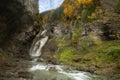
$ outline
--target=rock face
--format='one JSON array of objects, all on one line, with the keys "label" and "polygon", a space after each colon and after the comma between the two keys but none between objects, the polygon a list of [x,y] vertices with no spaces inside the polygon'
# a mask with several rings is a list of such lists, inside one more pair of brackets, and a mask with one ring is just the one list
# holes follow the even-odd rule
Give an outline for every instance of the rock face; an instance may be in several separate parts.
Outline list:
[{"label": "rock face", "polygon": [[[65,8],[61,6],[61,7],[55,10],[50,12],[50,11],[43,13],[42,12],[42,16],[45,20],[46,24],[45,23],[45,27],[48,31],[49,33],[49,39],[47,43],[44,47],[42,51],[42,56],[40,56],[49,62],[54,63],[57,63],[54,61],[58,61],[57,60],[53,58],[55,57],[50,57],[57,53],[59,54],[59,52],[62,53],[63,48],[74,46],[76,49],[76,50],[80,51],[85,49],[89,49],[90,47],[95,45],[99,45],[104,41],[120,40],[120,17],[119,13],[116,13],[115,8],[116,8],[116,4],[117,0],[100,0],[100,10],[101,10],[100,14],[96,19],[96,20],[91,21],[87,23],[82,22],[81,19],[77,18],[72,18],[72,20],[64,16],[63,13]],[[80,15],[82,10],[82,8],[78,8],[80,9],[75,9],[76,11],[76,15]],[[69,3],[75,0],[65,0],[66,1],[62,5],[71,4]],[[97,14],[97,8],[94,13]],[[64,19],[61,18],[66,18],[66,22]],[[72,5],[74,4],[73,2]],[[62,43],[62,48],[61,46]],[[74,7],[73,5],[72,7]],[[64,47],[65,46],[67,47]]]},{"label": "rock face", "polygon": [[26,6],[26,10],[32,13],[33,16],[34,14],[38,13],[38,0],[17,0],[23,4],[21,5],[25,5]]},{"label": "rock face", "polygon": [[13,55],[17,54],[15,53],[20,53],[20,55],[24,55],[23,56],[28,53],[28,50],[31,44],[34,37],[38,31],[38,27],[39,27],[36,23],[34,24],[35,21],[33,16],[37,13],[38,13],[38,0],[1,0],[0,5],[0,13],[1,11],[0,16],[0,48],[1,48],[14,54]]}]

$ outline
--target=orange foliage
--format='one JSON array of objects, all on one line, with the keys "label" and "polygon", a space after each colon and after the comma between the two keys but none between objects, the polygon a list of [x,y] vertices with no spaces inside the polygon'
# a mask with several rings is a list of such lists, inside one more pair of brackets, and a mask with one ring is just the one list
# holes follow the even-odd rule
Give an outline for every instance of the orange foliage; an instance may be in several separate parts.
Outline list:
[{"label": "orange foliage", "polygon": [[74,14],[74,7],[70,5],[66,5],[66,7],[64,9],[64,14],[69,17],[72,17]]},{"label": "orange foliage", "polygon": [[82,2],[82,0],[77,0],[77,1],[80,5]]},{"label": "orange foliage", "polygon": [[68,18],[72,18],[70,19],[77,17],[75,18],[80,18],[80,15],[79,17],[78,13],[80,9],[80,5],[82,4],[81,1],[83,0],[65,0],[64,4],[62,5],[64,9],[64,10],[63,12],[65,16],[62,18],[70,17]]},{"label": "orange foliage", "polygon": [[[69,19],[75,18],[73,19],[77,18],[75,19],[81,19],[81,16],[80,16],[82,9],[83,11],[83,7],[84,5],[87,9],[90,8],[91,8],[92,11],[92,8],[93,8],[95,7],[92,5],[96,5],[95,4],[95,1],[93,0],[65,0],[64,4],[62,5],[64,9],[63,11],[64,15],[63,18],[71,18]],[[92,15],[89,9],[88,13],[89,11],[89,14],[85,16],[88,17],[89,19],[93,19],[96,18],[96,14],[92,13]],[[91,7],[92,6],[93,6],[93,7]]]},{"label": "orange foliage", "polygon": [[93,0],[82,0],[82,4],[87,5],[92,5],[93,4]]}]

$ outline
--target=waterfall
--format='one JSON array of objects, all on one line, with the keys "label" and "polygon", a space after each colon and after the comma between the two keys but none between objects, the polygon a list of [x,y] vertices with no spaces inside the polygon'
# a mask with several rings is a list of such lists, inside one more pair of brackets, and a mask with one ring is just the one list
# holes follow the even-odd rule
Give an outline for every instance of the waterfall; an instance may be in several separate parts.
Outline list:
[{"label": "waterfall", "polygon": [[30,56],[33,57],[37,57],[41,56],[41,51],[43,47],[47,41],[48,40],[48,36],[46,35],[47,31],[48,30],[44,30],[44,31],[38,33],[33,41],[32,47],[30,49]]},{"label": "waterfall", "polygon": [[32,80],[103,80],[101,79],[100,79],[95,76],[95,77],[89,73],[76,70],[77,69],[72,69],[71,67],[63,65],[56,65],[40,62],[36,62],[37,58],[37,57],[41,56],[41,51],[43,47],[47,41],[48,40],[48,36],[46,35],[47,31],[48,30],[44,30],[44,31],[38,33],[33,41],[33,43],[31,47],[30,52],[31,57],[35,58],[34,59],[34,61],[32,61],[33,66],[28,70],[33,74],[34,74],[34,76]]}]

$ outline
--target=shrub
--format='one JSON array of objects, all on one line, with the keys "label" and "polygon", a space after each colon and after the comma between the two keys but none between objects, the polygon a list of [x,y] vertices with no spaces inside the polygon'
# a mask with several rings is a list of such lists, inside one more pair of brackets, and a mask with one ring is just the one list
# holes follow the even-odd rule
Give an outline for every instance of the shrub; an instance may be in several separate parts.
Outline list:
[{"label": "shrub", "polygon": [[99,4],[100,6],[100,4],[99,0],[83,0],[82,3],[83,7],[82,5],[83,9],[81,13],[81,20],[84,22],[92,21],[90,20],[96,18],[96,16],[94,12],[95,12],[95,8],[96,9]]},{"label": "shrub", "polygon": [[[120,46],[116,46],[112,45],[105,48],[104,46],[102,49],[100,49],[99,53],[105,56],[103,57],[106,57],[106,59],[114,61],[115,60],[120,58]],[[104,48],[104,49],[103,50],[103,48]]]},{"label": "shrub", "polygon": [[87,22],[88,20],[87,19],[90,13],[89,14],[89,9],[84,8],[81,13],[81,19],[83,22]]},{"label": "shrub", "polygon": [[58,47],[62,49],[63,48],[68,46],[68,42],[63,38],[60,39],[59,37],[57,40]]},{"label": "shrub", "polygon": [[88,36],[83,38],[79,41],[80,51],[84,51],[82,52],[86,51],[89,51],[90,47],[90,46],[94,45],[93,40]]},{"label": "shrub", "polygon": [[65,48],[61,53],[60,57],[60,61],[63,62],[70,61],[72,59],[73,55],[74,51],[75,53],[75,48],[71,47],[67,47],[69,48]]},{"label": "shrub", "polygon": [[72,38],[72,42],[75,43],[77,43],[79,38],[81,37],[82,33],[82,28],[75,28]]},{"label": "shrub", "polygon": [[109,47],[106,51],[106,53],[108,57],[108,59],[112,60],[116,60],[116,59],[120,58],[120,46],[113,46]]}]

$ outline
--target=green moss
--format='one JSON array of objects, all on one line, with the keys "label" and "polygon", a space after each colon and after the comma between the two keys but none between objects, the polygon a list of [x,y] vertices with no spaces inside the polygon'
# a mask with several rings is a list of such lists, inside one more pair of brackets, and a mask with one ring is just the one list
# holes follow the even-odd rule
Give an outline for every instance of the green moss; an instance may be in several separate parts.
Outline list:
[{"label": "green moss", "polygon": [[91,61],[99,63],[102,62],[106,62],[111,63],[111,61],[114,62],[115,62],[115,61],[120,59],[120,45],[119,47],[120,43],[120,40],[116,40],[112,41],[106,41],[99,45],[97,45],[93,46],[92,50],[88,53],[86,54],[88,55],[92,53],[96,56],[93,56],[91,59]]},{"label": "green moss", "polygon": [[100,50],[103,51],[101,53],[105,55],[107,58],[108,59],[113,61],[120,58],[120,46],[118,45],[119,46],[115,45],[117,46],[109,46],[108,48]]},{"label": "green moss", "polygon": [[102,67],[111,66],[109,65],[113,66],[118,63],[119,60],[120,62],[120,45],[119,47],[120,43],[120,40],[117,40],[113,41],[105,41],[102,43],[98,45],[95,45],[87,48],[89,48],[89,51],[85,51],[85,50],[81,51],[77,51],[75,50],[77,49],[73,48],[68,47],[70,48],[65,48],[65,49],[61,51],[60,60],[61,61],[64,63],[69,64],[67,65],[71,65],[77,67],[81,67],[83,65],[88,66],[86,65],[90,65],[89,64],[94,66],[96,65],[100,67]]},{"label": "green moss", "polygon": [[61,52],[60,59],[61,62],[71,61],[74,53],[75,52],[75,48],[71,47],[67,47],[69,48],[66,48]]}]

